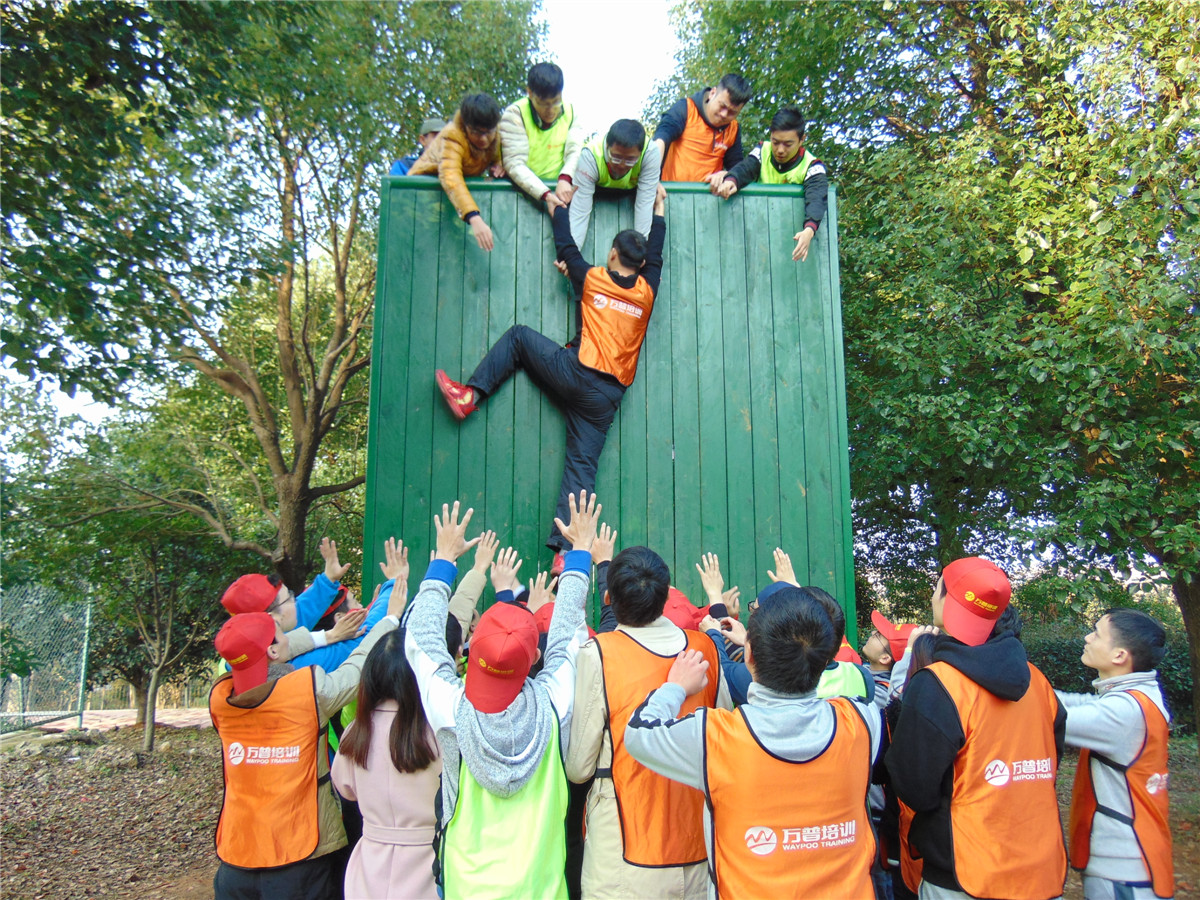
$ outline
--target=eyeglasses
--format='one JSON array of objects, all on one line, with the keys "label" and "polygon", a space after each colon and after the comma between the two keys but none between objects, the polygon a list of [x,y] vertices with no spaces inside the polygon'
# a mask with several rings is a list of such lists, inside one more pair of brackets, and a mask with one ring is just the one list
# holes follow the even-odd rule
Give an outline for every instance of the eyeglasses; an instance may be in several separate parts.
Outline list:
[{"label": "eyeglasses", "polygon": [[282,600],[277,600],[270,605],[266,610],[267,613],[274,613],[280,610],[286,603],[295,603],[296,599],[294,592],[290,589],[288,589],[288,595]]},{"label": "eyeglasses", "polygon": [[641,158],[640,154],[636,156],[629,157],[619,156],[614,156],[610,151],[606,149],[605,154],[608,164],[630,168],[637,164]]},{"label": "eyeglasses", "polygon": [[466,130],[469,136],[480,138],[489,138],[495,134],[497,129],[496,128],[486,129],[479,129],[471,126],[467,126]]}]

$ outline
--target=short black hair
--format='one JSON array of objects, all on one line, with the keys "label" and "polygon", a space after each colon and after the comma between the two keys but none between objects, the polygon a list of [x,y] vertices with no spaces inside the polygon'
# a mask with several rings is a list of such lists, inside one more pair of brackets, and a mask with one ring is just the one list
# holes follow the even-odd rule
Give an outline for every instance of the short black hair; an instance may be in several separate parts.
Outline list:
[{"label": "short black hair", "polygon": [[670,575],[667,565],[657,553],[645,546],[636,546],[624,549],[616,555],[609,565],[607,575],[607,587],[613,611],[619,624],[637,627],[650,624],[662,615],[669,589]]},{"label": "short black hair", "polygon": [[641,269],[645,262],[647,249],[646,237],[634,229],[627,229],[618,233],[613,241],[612,247],[617,251],[618,257],[623,265],[637,269]]},{"label": "short black hair", "polygon": [[1133,661],[1133,671],[1149,671],[1157,668],[1166,652],[1166,635],[1162,625],[1143,611],[1126,608],[1109,609],[1103,614],[1109,618],[1109,626],[1113,634],[1113,643],[1115,647],[1127,650],[1130,654]]},{"label": "short black hair", "polygon": [[[834,597],[821,588],[813,586],[807,586],[799,589],[805,592],[824,607],[834,629],[839,647],[845,636],[846,620],[844,612]],[[830,659],[837,651],[836,646],[832,654],[831,652]]]},{"label": "short black hair", "polygon": [[779,110],[772,119],[770,126],[770,132],[785,131],[795,131],[799,138],[803,138],[805,133],[805,119],[798,109],[791,107],[786,107]]},{"label": "short black hair", "polygon": [[561,94],[563,90],[564,82],[563,72],[559,66],[553,63],[544,62],[536,64],[530,68],[527,78],[527,88],[536,96],[540,98],[551,98]]},{"label": "short black hair", "polygon": [[605,146],[610,148],[615,144],[640,149],[644,149],[646,134],[645,129],[641,122],[634,119],[619,119],[614,122],[606,135]]},{"label": "short black hair", "polygon": [[813,597],[809,591],[789,586],[774,595],[769,603],[763,604],[749,619],[747,639],[753,661],[755,681],[772,690],[788,694],[801,694],[814,690],[824,669],[837,650],[839,641],[824,605]]},{"label": "short black hair", "polygon": [[728,73],[721,78],[717,86],[718,91],[723,89],[728,92],[730,102],[734,105],[741,106],[748,102],[753,95],[750,84],[740,74]]},{"label": "short black hair", "polygon": [[448,652],[452,657],[455,663],[458,663],[459,654],[462,650],[463,646],[463,629],[457,617],[452,614],[447,616],[447,622],[445,632],[445,636]]},{"label": "short black hair", "polygon": [[468,94],[463,98],[459,109],[462,120],[463,126],[483,130],[491,130],[497,126],[501,117],[501,109],[495,98],[485,93]]}]

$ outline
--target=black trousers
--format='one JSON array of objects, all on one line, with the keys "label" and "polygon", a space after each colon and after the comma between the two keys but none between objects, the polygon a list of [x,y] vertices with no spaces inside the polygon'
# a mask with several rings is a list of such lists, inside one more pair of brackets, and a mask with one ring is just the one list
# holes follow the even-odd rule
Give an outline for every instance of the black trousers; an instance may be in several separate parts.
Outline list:
[{"label": "black trousers", "polygon": [[221,862],[214,878],[214,897],[218,900],[279,900],[284,897],[290,900],[339,900],[343,894],[342,885],[336,878],[332,863],[333,853],[272,869],[244,869]]},{"label": "black trousers", "polygon": [[[466,383],[480,395],[490,397],[508,378],[523,369],[535,384],[560,408],[566,420],[566,455],[555,515],[566,523],[569,519],[568,495],[584,490],[594,492],[598,461],[625,389],[616,379],[579,363],[577,348],[562,346],[527,326],[515,325],[506,332],[489,351]],[[566,549],[566,541],[552,522],[546,545],[556,551]]]}]

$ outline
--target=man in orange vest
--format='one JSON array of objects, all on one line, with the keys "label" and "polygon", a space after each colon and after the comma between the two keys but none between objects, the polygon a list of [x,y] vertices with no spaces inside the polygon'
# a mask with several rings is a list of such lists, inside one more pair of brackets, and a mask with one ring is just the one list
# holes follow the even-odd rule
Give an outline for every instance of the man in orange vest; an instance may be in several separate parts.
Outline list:
[{"label": "man in orange vest", "polygon": [[1170,718],[1158,683],[1156,667],[1166,651],[1163,626],[1142,611],[1118,608],[1104,613],[1086,639],[1081,661],[1096,672],[1095,695],[1055,692],[1067,710],[1066,743],[1082,749],[1076,777],[1068,832],[1072,867],[1082,870],[1084,896],[1090,900],[1149,900],[1174,896],[1172,845],[1168,816],[1167,744]]},{"label": "man in orange vest", "polygon": [[[560,407],[566,419],[566,455],[555,516],[565,522],[569,519],[568,498],[573,493],[593,493],[599,458],[625,390],[632,384],[661,278],[665,232],[665,198],[656,199],[649,240],[630,228],[616,235],[604,266],[595,266],[585,261],[571,235],[568,209],[556,208],[553,219],[557,259],[565,264],[578,305],[578,333],[565,347],[525,325],[514,325],[496,342],[465,384],[450,379],[444,370],[436,371],[436,382],[453,416],[462,421],[519,370],[524,370],[542,391]],[[554,572],[561,571],[562,556],[567,544],[559,529],[553,526],[545,544],[556,552]]]},{"label": "man in orange vest", "polygon": [[933,663],[916,673],[904,687],[903,705],[886,762],[898,799],[915,813],[907,837],[913,855],[923,860],[922,898],[992,898],[996,900],[1049,900],[1061,896],[1066,874],[1066,857],[1054,781],[1062,751],[1066,713],[1043,674],[1029,663],[1023,646],[1013,631],[994,628],[1009,605],[1012,587],[1002,570],[987,560],[971,557],[954,561],[944,569],[932,599],[934,624],[944,630],[934,649]]},{"label": "man in orange vest", "polygon": [[704,708],[683,716],[685,701],[705,687],[712,664],[693,649],[679,655],[670,668],[666,682],[637,707],[623,735],[629,754],[653,771],[704,792],[706,799],[704,818],[711,897],[831,897],[870,900],[874,897],[870,871],[876,848],[866,802],[872,767],[880,755],[884,729],[881,711],[869,704],[847,698],[820,699],[816,695],[817,682],[839,643],[823,604],[801,589],[784,586],[750,618],[744,654],[753,676],[746,703],[736,711]]},{"label": "man in orange vest", "polygon": [[752,95],[750,84],[740,75],[731,73],[723,76],[716,86],[702,89],[691,97],[679,99],[663,116],[651,140],[658,146],[663,162],[661,173],[661,181],[706,182],[713,189],[719,188],[729,170],[741,161],[744,155],[737,117]]},{"label": "man in orange vest", "polygon": [[[331,674],[314,665],[295,670],[286,663],[289,641],[275,619],[265,612],[237,613],[217,632],[216,649],[232,670],[215,683],[209,698],[210,716],[222,743],[224,795],[216,832],[216,851],[221,862],[213,882],[216,900],[274,900],[281,897],[320,900],[342,894],[332,855],[347,843],[338,802],[329,781],[326,727],[329,718],[355,697],[363,662],[376,642],[397,626],[407,598],[406,584],[398,584],[388,600],[388,615],[379,621],[348,659]],[[382,566],[385,577],[407,581],[407,555],[389,541]]]},{"label": "man in orange vest", "polygon": [[703,898],[707,886],[701,792],[656,774],[631,758],[624,744],[625,724],[647,693],[662,684],[677,654],[694,649],[711,664],[714,676],[706,687],[685,700],[685,712],[701,707],[733,708],[712,639],[699,631],[682,629],[663,614],[669,595],[670,572],[661,557],[648,547],[631,547],[620,551],[607,567],[605,601],[616,617],[617,628],[586,643],[579,654],[575,687],[576,704],[566,762],[567,777],[576,784],[593,781],[586,804],[581,894],[586,898],[645,896],[668,898]]}]

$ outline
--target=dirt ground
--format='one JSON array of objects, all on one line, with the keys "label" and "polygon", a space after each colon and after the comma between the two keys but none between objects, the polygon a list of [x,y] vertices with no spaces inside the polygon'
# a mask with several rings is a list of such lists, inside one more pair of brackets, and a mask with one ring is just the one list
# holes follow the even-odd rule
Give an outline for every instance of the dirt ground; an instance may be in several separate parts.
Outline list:
[{"label": "dirt ground", "polygon": [[[66,732],[46,742],[11,744],[0,759],[0,842],[3,848],[0,895],[8,899],[136,897],[146,900],[200,900],[212,897],[212,879],[216,868],[213,835],[222,794],[219,742],[212,729],[158,727],[158,751],[147,757],[136,753],[141,743],[141,729],[123,728],[113,732]],[[1176,898],[1200,898],[1200,769],[1195,738],[1171,741],[1171,797],[1177,883]],[[1064,823],[1077,754],[1066,756],[1058,783]],[[1064,896],[1070,900],[1081,897],[1079,876],[1072,871]]]}]

